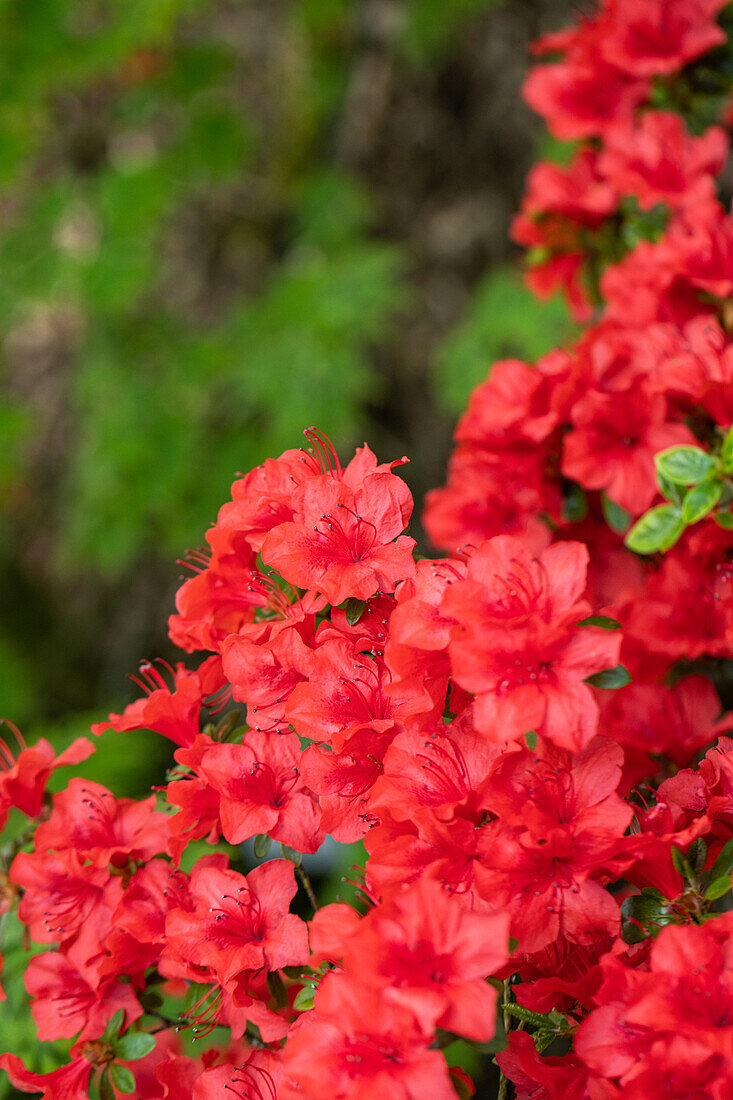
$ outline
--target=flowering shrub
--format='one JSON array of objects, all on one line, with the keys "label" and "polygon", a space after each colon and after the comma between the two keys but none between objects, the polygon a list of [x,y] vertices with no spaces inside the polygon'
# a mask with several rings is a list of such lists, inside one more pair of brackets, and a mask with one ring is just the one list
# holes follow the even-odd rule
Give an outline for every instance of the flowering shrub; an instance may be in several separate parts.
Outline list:
[{"label": "flowering shrub", "polygon": [[[733,642],[733,352],[733,222],[715,195],[727,149],[731,61],[723,0],[608,0],[598,15],[538,44],[538,53],[560,55],[531,72],[526,93],[558,137],[580,141],[570,166],[538,165],[514,234],[531,249],[529,277],[538,294],[562,285],[576,314],[593,322],[576,344],[530,365],[505,360],[474,393],[458,428],[448,484],[429,497],[425,525],[448,557],[415,561],[408,527],[413,501],[393,462],[380,464],[365,444],[344,467],[327,438],[310,428],[308,449],[288,451],[237,480],[178,594],[169,634],[197,667],[142,666],[143,698],[91,731],[153,729],[173,743],[176,764],[158,793],[138,803],[78,777],[52,799],[43,795],[52,768],[81,761],[94,747],[83,738],[58,758],[46,741],[14,753],[1,742],[0,816],[14,807],[30,818],[28,830],[2,851],[0,908],[16,908],[30,939],[49,948],[30,960],[25,980],[40,1041],[72,1040],[67,1063],[49,1073],[32,1073],[12,1051],[0,1061],[15,1087],[59,1100],[92,1097],[291,1100],[470,1098],[475,1086],[449,1055],[457,1037],[499,1063],[501,1095],[521,1098],[730,1098],[733,1075],[733,737],[727,706]],[[299,856],[317,851],[327,835],[367,847],[357,904],[319,904]],[[186,863],[191,843],[221,840],[233,846],[253,839],[259,857],[278,841],[283,855],[242,875],[219,849]],[[206,1042],[200,1056],[186,1040],[185,1025]]]}]

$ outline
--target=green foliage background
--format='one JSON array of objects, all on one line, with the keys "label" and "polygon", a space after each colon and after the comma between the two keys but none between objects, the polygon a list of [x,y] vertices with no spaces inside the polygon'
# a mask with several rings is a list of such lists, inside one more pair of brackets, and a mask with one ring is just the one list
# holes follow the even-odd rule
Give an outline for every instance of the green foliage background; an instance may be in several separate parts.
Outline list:
[{"label": "green foliage background", "polygon": [[[0,712],[21,725],[29,741],[45,734],[60,745],[88,731],[89,720],[130,701],[125,676],[143,657],[172,656],[164,633],[180,571],[174,560],[202,540],[236,473],[299,443],[302,427],[316,423],[345,452],[367,437],[383,458],[409,454],[408,477],[418,500],[442,475],[454,422],[470,390],[499,356],[535,357],[569,334],[560,305],[538,306],[523,288],[506,235],[538,137],[518,95],[528,39],[566,18],[563,0],[119,0],[0,0],[0,607]],[[144,793],[167,765],[168,747],[144,736],[103,739],[86,773],[128,795]],[[24,955],[18,940],[6,964],[7,1005],[0,1007],[2,1043],[40,1065],[20,982]]]}]

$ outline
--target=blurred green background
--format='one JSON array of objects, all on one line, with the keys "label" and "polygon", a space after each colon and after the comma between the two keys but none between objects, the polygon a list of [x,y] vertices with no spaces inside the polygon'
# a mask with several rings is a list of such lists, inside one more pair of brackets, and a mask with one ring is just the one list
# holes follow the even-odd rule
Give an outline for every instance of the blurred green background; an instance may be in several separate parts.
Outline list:
[{"label": "blurred green background", "polygon": [[[470,390],[500,356],[535,357],[570,333],[561,304],[538,305],[524,290],[507,234],[528,167],[546,145],[539,125],[518,96],[531,38],[568,20],[570,0],[74,0],[0,0],[0,710],[34,740],[43,733],[61,746],[136,695],[126,677],[146,656],[176,659],[165,634],[185,549],[200,544],[236,473],[301,442],[302,427],[317,424],[344,454],[366,438],[382,459],[410,455],[405,471],[419,507],[425,491],[443,480],[453,426]],[[86,771],[126,796],[144,793],[169,761],[171,746],[144,734],[105,738]]]},{"label": "blurred green background", "polygon": [[173,656],[164,633],[186,548],[200,544],[236,473],[301,442],[301,428],[316,423],[346,452],[366,437],[382,458],[410,455],[405,474],[418,500],[443,478],[453,424],[470,390],[498,355],[537,355],[566,332],[563,308],[533,303],[513,268],[507,228],[542,136],[518,95],[531,38],[568,17],[564,0],[82,0],[0,0],[0,608],[0,710],[29,733],[122,705],[135,695],[125,676],[145,657]]}]

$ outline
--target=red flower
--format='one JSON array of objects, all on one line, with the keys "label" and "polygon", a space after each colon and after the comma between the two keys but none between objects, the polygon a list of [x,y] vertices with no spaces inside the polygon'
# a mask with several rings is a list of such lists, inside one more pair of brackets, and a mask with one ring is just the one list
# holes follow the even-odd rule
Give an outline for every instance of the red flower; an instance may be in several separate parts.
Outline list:
[{"label": "red flower", "polygon": [[524,97],[531,107],[545,119],[551,132],[562,140],[591,137],[604,133],[613,125],[630,119],[634,110],[647,96],[647,80],[632,77],[603,62],[598,56],[588,57],[578,51],[559,63],[537,66],[530,72],[523,89]]},{"label": "red flower", "polygon": [[173,689],[169,688],[159,670],[147,662],[140,666],[141,680],[136,680],[147,694],[126,707],[122,714],[109,714],[109,720],[91,725],[92,734],[100,734],[109,728],[120,732],[144,729],[154,730],[181,747],[190,747],[199,733],[199,717],[206,698],[225,685],[220,659],[213,657],[205,661],[197,671],[188,671],[180,661],[174,670],[160,662],[173,675]]},{"label": "red flower", "polygon": [[91,985],[84,976],[64,955],[53,952],[47,952],[30,959],[25,974],[26,989],[33,999],[31,1008],[39,1039],[46,1041],[78,1035],[77,1042],[100,1037],[114,1014],[121,1008],[124,1012],[123,1031],[142,1015],[143,1011],[130,986],[117,981]]},{"label": "red flower", "polygon": [[574,758],[548,745],[544,759],[536,759],[527,751],[511,755],[492,775],[486,794],[487,803],[494,808],[501,822],[491,827],[492,834],[475,872],[479,894],[493,906],[506,906],[512,914],[512,935],[518,939],[521,952],[534,953],[561,935],[580,943],[588,942],[599,932],[618,933],[620,922],[618,904],[595,878],[601,868],[612,867],[616,850],[634,811],[616,795],[623,755],[619,747],[599,738]]},{"label": "red flower", "polygon": [[123,885],[119,877],[111,877],[106,867],[97,867],[83,862],[83,857],[72,848],[56,853],[19,853],[10,868],[11,882],[23,888],[23,895],[19,903],[18,916],[28,927],[33,940],[39,943],[62,943],[64,952],[82,968],[102,954],[106,938],[112,926],[112,915],[120,900]]},{"label": "red flower", "polygon": [[191,976],[196,977],[202,967],[210,971],[223,986],[235,980],[243,971],[276,970],[284,966],[304,964],[308,955],[306,926],[299,918],[289,913],[289,904],[296,891],[292,864],[284,860],[273,860],[256,868],[246,877],[230,870],[197,865],[191,874],[190,895],[195,906],[194,911],[173,910],[166,919],[166,935],[174,954],[192,968]]},{"label": "red flower", "polygon": [[572,1053],[562,1057],[540,1056],[533,1040],[526,1032],[512,1031],[508,1037],[508,1046],[495,1057],[503,1074],[514,1084],[517,1100],[566,1100],[570,1097],[579,1100],[610,1100],[615,1093],[594,1087],[594,1092],[588,1092],[585,1086],[589,1075],[588,1069]]},{"label": "red flower", "polygon": [[442,1053],[430,1049],[423,1033],[409,1010],[385,1002],[377,990],[357,984],[347,975],[332,974],[325,977],[316,994],[315,1009],[307,1014],[290,1033],[284,1056],[284,1069],[303,1089],[304,1100],[321,1100],[325,1096],[337,1100],[369,1100],[384,1095],[393,1100],[456,1100]]},{"label": "red flower", "polygon": [[94,753],[95,748],[87,738],[78,738],[63,752],[56,757],[56,751],[47,740],[41,739],[30,748],[26,747],[19,731],[15,730],[21,750],[15,760],[6,741],[0,740],[0,829],[4,827],[9,809],[14,806],[33,819],[41,813],[46,784],[53,770],[59,767],[79,763]]},{"label": "red flower", "polygon": [[631,3],[615,1],[607,4],[606,11],[599,21],[597,40],[601,54],[606,61],[632,76],[649,76],[676,72],[688,62],[725,41],[725,33],[715,20],[717,13],[724,7],[726,0],[635,0]]},{"label": "red flower", "polygon": [[242,744],[218,744],[208,749],[198,767],[199,775],[220,794],[219,813],[223,834],[230,843],[239,844],[258,834],[268,834],[275,840],[286,844],[301,852],[315,852],[324,838],[320,825],[320,814],[317,802],[304,785],[299,774],[301,751],[300,742],[294,733],[275,735],[250,731],[244,735]]},{"label": "red flower", "polygon": [[636,124],[610,130],[606,137],[604,149],[599,158],[599,170],[618,192],[636,195],[641,209],[648,210],[658,203],[664,203],[673,209],[715,197],[714,175],[720,172],[728,151],[728,140],[724,130],[713,126],[699,137],[691,137],[680,115],[646,110]]},{"label": "red flower", "polygon": [[93,1063],[82,1055],[71,1062],[47,1074],[37,1074],[26,1069],[21,1059],[12,1054],[7,1053],[0,1055],[0,1068],[5,1070],[12,1085],[23,1092],[37,1092],[42,1091],[44,1100],[85,1100],[88,1096],[88,1085]]},{"label": "red flower", "polygon": [[513,740],[532,730],[558,744],[579,751],[595,734],[598,710],[591,688],[583,681],[592,674],[617,663],[621,639],[614,633],[576,625],[590,614],[590,606],[580,599],[585,587],[588,551],[580,542],[556,543],[537,558],[532,556],[521,541],[501,536],[483,543],[468,562],[468,577],[448,588],[440,609],[458,623],[448,648],[456,682],[476,695],[474,718],[477,728],[498,742]]},{"label": "red flower", "polygon": [[432,543],[451,554],[467,546],[473,546],[494,535],[504,534],[524,537],[528,545],[538,552],[546,547],[550,540],[549,528],[539,517],[539,512],[559,517],[561,502],[559,489],[545,478],[547,461],[544,450],[525,447],[510,451],[494,452],[473,446],[458,448],[450,460],[448,486],[428,492],[423,521]]},{"label": "red flower", "polygon": [[379,591],[392,592],[399,581],[411,575],[415,569],[412,554],[414,540],[402,534],[412,511],[412,498],[404,482],[390,473],[368,474],[356,489],[325,475],[307,482],[298,494],[296,521],[279,525],[269,533],[262,547],[263,560],[275,568],[291,583],[299,587],[319,590],[334,606],[349,597],[367,599]]},{"label": "red flower", "polygon": [[384,754],[394,737],[395,727],[390,725],[379,733],[371,725],[365,725],[350,736],[339,753],[311,744],[303,753],[300,772],[308,786],[318,797],[321,810],[321,829],[342,843],[351,843],[361,838],[376,820],[369,807],[369,797],[374,784],[382,774]]},{"label": "red flower", "polygon": [[702,925],[666,926],[652,942],[647,965],[633,971],[621,958],[607,956],[602,965],[605,980],[595,997],[597,1008],[579,1025],[574,1047],[582,1060],[600,1076],[618,1082],[627,1096],[657,1095],[684,1096],[727,1096],[733,1067],[733,977],[731,964],[733,936],[732,914],[724,914]]},{"label": "red flower", "polygon": [[73,849],[100,867],[111,863],[122,868],[129,860],[147,860],[152,856],[167,850],[168,820],[166,813],[155,811],[155,796],[139,801],[131,799],[116,799],[108,789],[96,782],[73,777],[66,789],[54,796],[53,811],[49,820],[41,824],[36,831],[35,844],[36,851]]},{"label": "red flower", "polygon": [[341,751],[348,739],[362,727],[368,726],[379,734],[392,727],[399,718],[403,702],[398,689],[388,692],[390,675],[382,658],[359,652],[360,645],[349,640],[326,641],[316,652],[309,680],[295,687],[287,706],[287,717],[300,736],[319,742],[329,740],[336,751]]},{"label": "red flower", "polygon": [[665,448],[679,444],[696,444],[695,438],[685,425],[668,422],[667,403],[662,394],[651,394],[645,386],[638,386],[625,392],[606,394],[592,389],[574,406],[572,414],[573,430],[565,437],[562,472],[588,489],[603,489],[618,506],[636,516],[649,507],[658,492],[655,478],[654,455]]},{"label": "red flower", "polygon": [[495,1031],[496,991],[484,980],[506,963],[510,916],[506,913],[490,914],[470,911],[436,882],[424,878],[371,911],[346,941],[343,964],[375,990],[381,990],[384,1002],[410,1009],[428,1038],[438,1027],[480,1042],[488,1041]]}]

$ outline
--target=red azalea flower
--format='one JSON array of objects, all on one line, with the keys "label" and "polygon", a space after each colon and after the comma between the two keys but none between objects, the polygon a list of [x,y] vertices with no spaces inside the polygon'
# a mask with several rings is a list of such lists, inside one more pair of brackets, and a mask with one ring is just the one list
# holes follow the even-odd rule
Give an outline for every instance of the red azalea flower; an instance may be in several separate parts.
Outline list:
[{"label": "red azalea flower", "polygon": [[714,176],[719,173],[727,155],[728,140],[724,130],[713,126],[698,138],[689,134],[681,117],[676,114],[649,110],[643,113],[635,124],[608,131],[599,161],[599,170],[620,193],[636,195],[641,209],[648,210],[658,203],[664,203],[673,209],[715,197]]},{"label": "red azalea flower", "polygon": [[223,834],[230,843],[239,844],[258,834],[268,834],[275,840],[286,844],[301,852],[316,852],[326,835],[320,830],[320,814],[317,801],[304,785],[299,773],[301,754],[300,741],[294,733],[275,735],[250,731],[244,735],[242,744],[221,744],[212,746],[205,754],[198,768],[199,775],[220,794],[219,813]]},{"label": "red azalea flower", "polygon": [[456,1100],[442,1053],[429,1048],[425,1037],[410,1011],[400,1006],[386,1003],[377,990],[357,984],[347,975],[331,974],[325,977],[316,994],[315,1009],[307,1014],[290,1033],[284,1055],[284,1070],[303,1088],[304,1100],[320,1100],[325,1096],[338,1100],[370,1100],[383,1094],[393,1100]]},{"label": "red azalea flower", "polygon": [[616,1094],[608,1088],[594,1086],[591,1092],[586,1087],[590,1071],[572,1053],[562,1057],[552,1056],[540,1056],[532,1037],[525,1032],[513,1031],[508,1035],[508,1047],[497,1054],[496,1059],[502,1072],[514,1085],[517,1100],[567,1100],[571,1097],[575,1100],[609,1100]]},{"label": "red azalea flower", "polygon": [[0,739],[0,828],[4,827],[9,809],[14,806],[33,819],[41,813],[46,784],[53,770],[59,767],[80,763],[94,753],[95,748],[87,738],[77,738],[67,749],[57,756],[56,751],[46,739],[40,739],[34,746],[27,747],[19,731],[13,727],[21,750],[15,759],[6,741]]},{"label": "red azalea flower", "polygon": [[207,698],[225,685],[219,657],[212,657],[205,661],[197,671],[188,671],[180,661],[174,670],[160,662],[173,676],[173,689],[169,688],[159,670],[147,662],[140,666],[141,680],[136,680],[147,694],[145,698],[137,700],[124,709],[123,714],[109,714],[109,720],[91,725],[92,734],[100,734],[109,728],[120,732],[147,729],[154,730],[181,747],[190,747],[198,735],[200,712]]},{"label": "red azalea flower", "polygon": [[638,515],[649,507],[658,493],[655,477],[654,455],[665,448],[680,444],[696,444],[695,438],[687,427],[667,420],[667,402],[661,394],[651,394],[645,386],[638,386],[623,393],[604,394],[592,389],[574,406],[572,414],[573,430],[565,437],[562,470],[564,475],[575,480],[587,489],[603,489],[618,506],[633,515]]},{"label": "red azalea flower", "polygon": [[35,842],[36,851],[73,849],[100,867],[111,863],[122,868],[130,860],[145,860],[167,850],[168,820],[166,813],[155,811],[156,796],[142,800],[116,799],[110,791],[99,783],[74,777],[65,790],[54,795],[52,816],[36,829]]},{"label": "red azalea flower", "polygon": [[488,1041],[495,1031],[496,991],[484,980],[498,971],[508,958],[509,915],[505,913],[490,914],[471,911],[436,882],[424,878],[371,911],[345,943],[344,965],[376,990],[381,990],[385,1002],[410,1009],[427,1037],[438,1027],[480,1042]]},{"label": "red azalea flower", "polygon": [[449,587],[440,610],[458,623],[448,647],[455,680],[476,695],[474,719],[477,728],[498,742],[513,740],[532,730],[559,745],[579,750],[595,735],[598,710],[591,688],[583,682],[592,674],[617,663],[621,639],[612,632],[576,625],[590,613],[590,606],[580,598],[585,587],[588,552],[583,544],[572,542],[556,543],[536,558],[531,555],[521,541],[501,536],[483,543],[468,561],[468,577]]},{"label": "red azalea flower", "polygon": [[10,880],[24,890],[18,906],[18,918],[28,926],[31,937],[37,943],[61,943],[65,953],[73,958],[80,967],[102,954],[105,941],[112,926],[112,914],[119,903],[122,892],[122,883],[119,876],[111,877],[107,867],[98,867],[84,862],[84,857],[73,848],[58,852],[18,853],[10,869]]},{"label": "red azalea flower", "polygon": [[108,980],[101,984],[92,985],[78,969],[63,954],[46,952],[36,956],[29,961],[25,974],[26,989],[32,998],[31,1008],[39,1039],[46,1041],[62,1038],[70,1038],[78,1034],[77,1043],[100,1037],[114,1014],[121,1008],[124,1012],[123,1031],[144,1013],[130,985]]},{"label": "red azalea flower", "polygon": [[[101,976],[128,975],[133,983],[144,989],[146,967],[156,965],[165,942],[165,921],[167,913],[174,909],[193,910],[194,906],[188,891],[188,876],[179,870],[174,870],[166,859],[154,859],[136,872],[123,893],[111,920],[111,930],[106,940],[106,958],[99,967]],[[212,855],[201,859],[202,866],[226,866],[226,856]]]},{"label": "red azalea flower", "polygon": [[635,0],[631,3],[618,1],[607,5],[606,11],[599,21],[597,41],[602,57],[608,62],[629,75],[636,77],[675,73],[688,62],[725,41],[725,33],[715,20],[727,0]]},{"label": "red azalea flower", "polygon": [[608,956],[601,962],[605,980],[595,997],[596,1009],[580,1024],[574,1046],[581,1059],[599,1076],[616,1081],[637,1100],[648,1087],[665,1088],[668,1095],[681,1097],[726,1096],[712,1082],[729,1084],[733,1061],[733,984],[731,980],[731,940],[733,933],[731,914],[724,914],[702,925],[666,926],[651,943],[647,964],[635,970],[620,958]]},{"label": "red azalea flower", "polygon": [[557,63],[540,65],[531,70],[524,85],[523,94],[529,105],[546,120],[551,133],[562,140],[580,139],[603,134],[613,125],[630,119],[636,107],[646,98],[648,87],[647,79],[630,76],[603,62],[597,55],[590,57],[571,53],[567,59]]},{"label": "red azalea flower", "polygon": [[87,1100],[89,1080],[92,1069],[92,1061],[81,1055],[71,1062],[47,1074],[37,1074],[26,1069],[21,1059],[12,1054],[7,1053],[0,1055],[0,1068],[5,1070],[12,1085],[23,1092],[37,1092],[42,1091],[44,1100]]},{"label": "red azalea flower", "polygon": [[304,922],[289,912],[290,902],[296,891],[293,866],[287,860],[273,860],[254,869],[246,877],[230,870],[197,865],[191,875],[190,894],[196,908],[190,913],[175,909],[166,919],[166,936],[176,955],[193,967],[208,968],[222,985],[234,980],[243,971],[276,970],[286,966],[303,964],[307,958],[307,934]]},{"label": "red azalea flower", "polygon": [[391,677],[382,658],[359,652],[359,644],[346,640],[326,641],[316,652],[310,678],[296,687],[287,704],[287,718],[300,736],[319,742],[330,741],[335,751],[341,751],[351,736],[365,725],[380,733],[394,726],[404,706],[409,708],[409,699],[403,700],[396,684],[388,694]]},{"label": "red azalea flower", "polygon": [[618,903],[593,878],[601,868],[614,868],[613,858],[634,811],[616,795],[623,757],[620,747],[598,738],[575,758],[548,745],[544,759],[536,759],[527,751],[511,755],[492,774],[486,794],[487,803],[493,807],[501,822],[491,826],[492,837],[475,871],[478,891],[492,906],[506,906],[512,914],[512,932],[524,953],[534,953],[562,935],[575,942],[586,943],[600,932],[617,933],[620,926]]},{"label": "red azalea flower", "polygon": [[372,788],[382,773],[384,754],[394,737],[396,727],[390,726],[378,733],[372,726],[366,725],[352,734],[339,752],[311,744],[302,755],[301,773],[308,786],[318,797],[321,810],[321,828],[341,843],[351,843],[361,838],[377,820],[370,810],[369,801]]},{"label": "red azalea flower", "polygon": [[273,625],[269,624],[260,631],[261,637],[251,637],[244,634],[234,634],[227,637],[222,648],[223,668],[232,686],[232,696],[247,704],[247,720],[255,731],[280,732],[289,729],[289,720],[285,716],[286,703],[294,688],[309,674],[313,661],[312,640],[307,633],[305,639],[289,621]]},{"label": "red azalea flower", "polygon": [[414,540],[402,534],[412,511],[412,499],[405,482],[389,473],[369,474],[356,489],[326,476],[307,482],[298,494],[296,521],[279,525],[269,533],[262,547],[262,560],[275,568],[291,583],[299,587],[317,590],[335,605],[350,597],[366,599],[381,591],[392,592],[398,582],[414,573],[412,554]]}]

